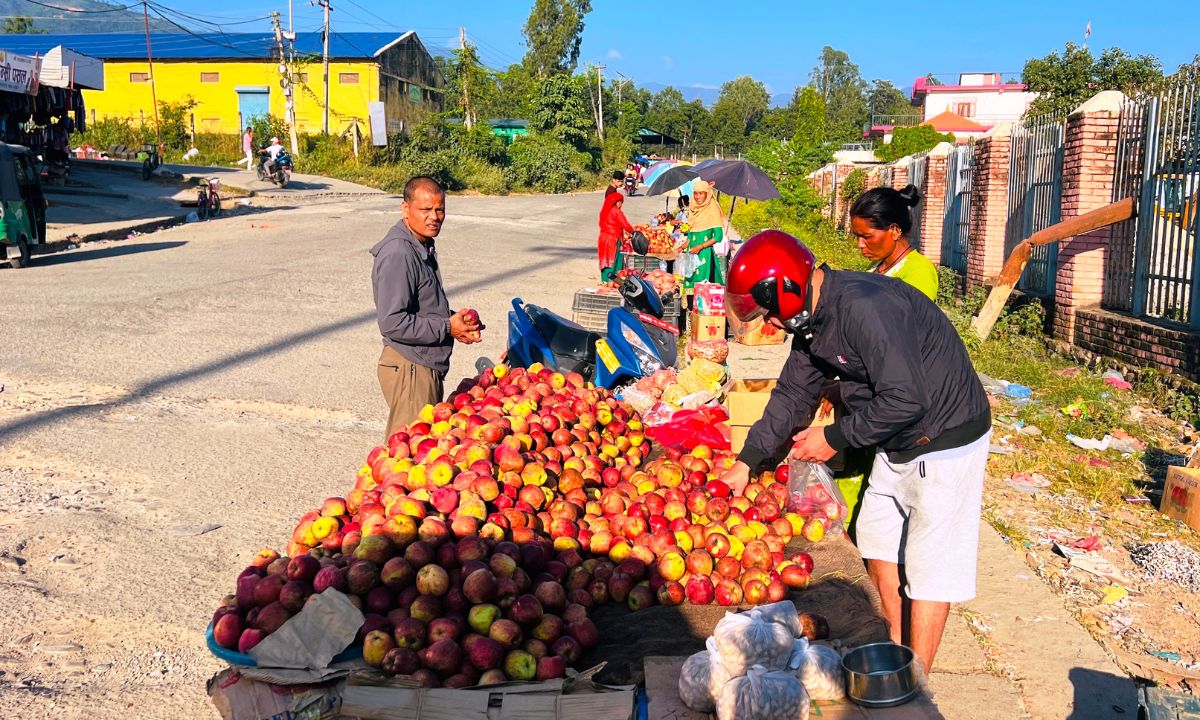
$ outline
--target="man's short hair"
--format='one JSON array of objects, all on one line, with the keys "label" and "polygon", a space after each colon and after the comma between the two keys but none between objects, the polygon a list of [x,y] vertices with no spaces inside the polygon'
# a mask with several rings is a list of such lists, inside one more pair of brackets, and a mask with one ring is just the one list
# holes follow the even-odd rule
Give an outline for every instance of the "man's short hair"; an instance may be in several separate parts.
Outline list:
[{"label": "man's short hair", "polygon": [[611,176],[613,180],[624,180],[626,175],[624,171],[618,170],[613,172],[612,176]]},{"label": "man's short hair", "polygon": [[444,188],[434,179],[428,176],[417,176],[410,179],[406,184],[403,191],[403,197],[405,202],[412,202],[414,195],[419,191],[425,191],[444,196],[445,192]]}]

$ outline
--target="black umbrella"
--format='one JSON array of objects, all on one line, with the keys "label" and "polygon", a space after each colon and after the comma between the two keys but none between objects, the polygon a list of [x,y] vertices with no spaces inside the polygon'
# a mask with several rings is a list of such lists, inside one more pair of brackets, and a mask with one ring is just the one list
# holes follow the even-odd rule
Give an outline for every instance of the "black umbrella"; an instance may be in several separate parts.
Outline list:
[{"label": "black umbrella", "polygon": [[760,169],[745,160],[729,160],[702,167],[698,170],[699,177],[724,194],[751,200],[766,200],[779,198],[780,194],[772,180]]},{"label": "black umbrella", "polygon": [[656,195],[666,193],[676,189],[688,182],[697,179],[698,174],[692,167],[680,165],[668,169],[661,173],[652,183],[647,190],[647,195]]}]

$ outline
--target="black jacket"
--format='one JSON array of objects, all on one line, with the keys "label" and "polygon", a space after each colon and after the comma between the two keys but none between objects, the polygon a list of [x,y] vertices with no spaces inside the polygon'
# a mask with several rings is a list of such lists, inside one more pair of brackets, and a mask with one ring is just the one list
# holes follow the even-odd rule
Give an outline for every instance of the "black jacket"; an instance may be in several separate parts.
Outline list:
[{"label": "black jacket", "polygon": [[825,431],[827,441],[835,450],[876,446],[887,453],[893,462],[907,462],[925,453],[969,444],[990,429],[990,412],[986,395],[957,332],[941,309],[916,289],[897,279],[876,274],[833,270],[823,265],[824,277],[810,332],[793,337],[791,351],[762,417],[751,429],[739,458],[753,469],[789,441],[797,426],[813,413],[824,378],[838,376],[845,414]]}]

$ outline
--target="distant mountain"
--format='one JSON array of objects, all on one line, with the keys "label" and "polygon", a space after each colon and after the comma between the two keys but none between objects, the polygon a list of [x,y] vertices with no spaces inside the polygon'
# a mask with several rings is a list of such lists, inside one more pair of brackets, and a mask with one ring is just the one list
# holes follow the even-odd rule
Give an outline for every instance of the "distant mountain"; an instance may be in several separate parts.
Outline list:
[{"label": "distant mountain", "polygon": [[[122,10],[123,6],[97,0],[49,0],[45,3],[70,10],[57,10],[23,0],[0,0],[0,17],[25,16],[33,18],[35,32],[55,34],[143,32],[145,28],[142,12],[138,11]],[[158,32],[180,32],[179,28],[150,14],[150,30]],[[0,50],[3,42],[0,34]],[[71,12],[72,10],[87,12]]]}]

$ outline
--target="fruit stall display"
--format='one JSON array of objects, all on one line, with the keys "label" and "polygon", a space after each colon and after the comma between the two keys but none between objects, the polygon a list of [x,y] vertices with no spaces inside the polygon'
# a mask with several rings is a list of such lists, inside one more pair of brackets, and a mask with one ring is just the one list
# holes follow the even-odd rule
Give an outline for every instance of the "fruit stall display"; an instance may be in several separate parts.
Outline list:
[{"label": "fruit stall display", "polygon": [[674,275],[661,269],[654,269],[646,272],[630,269],[623,269],[614,274],[613,278],[609,283],[610,287],[619,288],[624,280],[629,277],[637,277],[645,279],[652,285],[662,299],[678,290],[678,284]]},{"label": "fruit stall display", "polygon": [[[686,242],[686,231],[682,230],[680,225],[672,222],[658,225],[646,224],[633,226],[635,231],[643,232],[649,242],[648,254],[667,259],[675,258]],[[632,251],[632,246],[626,239],[620,248],[624,251]]]},{"label": "fruit stall display", "polygon": [[319,592],[342,591],[366,616],[358,637],[365,662],[388,673],[410,676],[426,687],[462,687],[507,681],[558,678],[600,639],[589,614],[599,606],[620,603],[635,611],[655,605],[715,604],[732,607],[779,601],[810,583],[814,560],[804,552],[785,552],[789,539],[815,535],[813,521],[790,511],[786,477],[764,472],[737,497],[718,478],[735,460],[731,454],[706,447],[653,449],[641,417],[626,403],[575,374],[564,375],[535,365],[526,370],[497,366],[460,388],[450,401],[424,408],[417,420],[393,433],[386,446],[373,448],[345,496],[330,498],[300,519],[283,554],[269,548],[259,552],[213,615],[213,640],[222,647],[245,653],[278,629]]}]

